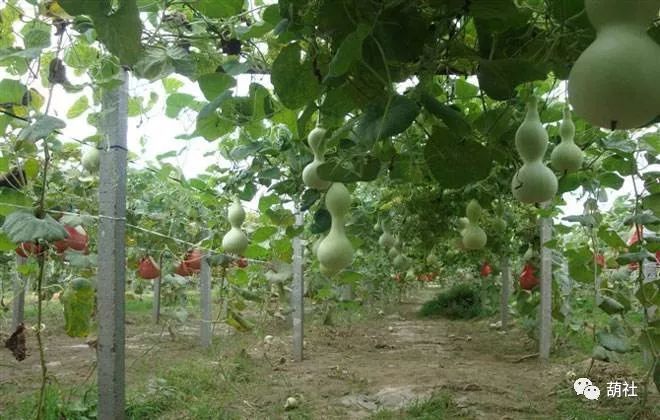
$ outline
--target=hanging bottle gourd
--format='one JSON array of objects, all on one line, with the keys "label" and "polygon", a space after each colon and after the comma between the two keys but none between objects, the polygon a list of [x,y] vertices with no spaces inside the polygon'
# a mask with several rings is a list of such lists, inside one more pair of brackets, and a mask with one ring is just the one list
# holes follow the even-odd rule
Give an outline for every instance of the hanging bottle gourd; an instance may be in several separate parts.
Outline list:
[{"label": "hanging bottle gourd", "polygon": [[241,205],[237,197],[228,210],[228,214],[227,218],[232,228],[224,235],[222,242],[223,250],[229,253],[240,255],[244,252],[248,245],[248,239],[244,232],[241,230],[241,226],[245,220],[245,212]]},{"label": "hanging bottle gourd", "polygon": [[383,227],[383,232],[380,236],[379,239],[379,243],[383,248],[388,249],[392,248],[394,246],[395,240],[394,236],[392,235]]},{"label": "hanging bottle gourd", "polygon": [[322,267],[328,275],[333,275],[350,265],[353,259],[353,248],[345,233],[344,227],[346,216],[350,208],[351,197],[349,192],[342,183],[333,183],[326,193],[325,202],[327,208],[331,216],[331,227],[328,234],[319,245],[317,252],[317,257]]},{"label": "hanging bottle gourd", "polygon": [[653,20],[657,18],[660,7],[660,0],[636,0],[632,1],[610,0],[585,0],[585,9],[590,22],[596,30],[597,37],[575,62],[569,75],[568,86],[569,100],[576,114],[583,118],[593,125],[609,129],[627,129],[634,128],[647,124],[660,114],[660,84],[657,79],[660,72],[660,46],[647,33],[647,29]]},{"label": "hanging bottle gourd", "polygon": [[325,162],[324,157],[325,152],[323,142],[326,130],[317,126],[308,134],[308,144],[314,156],[314,160],[305,167],[302,174],[303,183],[309,188],[320,190],[326,190],[331,184],[331,182],[320,178],[317,172],[318,167]]},{"label": "hanging bottle gourd", "polygon": [[511,185],[513,196],[523,203],[537,203],[551,200],[557,192],[558,184],[556,176],[542,161],[548,146],[548,135],[541,123],[537,108],[537,99],[533,97],[528,101],[525,119],[516,132],[515,139],[516,148],[523,162],[522,166],[513,177]]},{"label": "hanging bottle gourd", "polygon": [[483,230],[478,224],[481,216],[481,207],[476,200],[471,200],[466,209],[466,214],[468,221],[468,225],[462,232],[462,242],[464,247],[469,250],[476,250],[481,249],[486,245],[487,239],[486,233]]},{"label": "hanging bottle gourd", "polygon": [[581,166],[583,161],[584,155],[583,151],[574,143],[575,127],[570,115],[570,111],[566,105],[563,112],[563,119],[560,126],[560,134],[561,140],[560,144],[555,147],[551,155],[551,164],[554,169],[562,173],[569,172],[576,172]]}]

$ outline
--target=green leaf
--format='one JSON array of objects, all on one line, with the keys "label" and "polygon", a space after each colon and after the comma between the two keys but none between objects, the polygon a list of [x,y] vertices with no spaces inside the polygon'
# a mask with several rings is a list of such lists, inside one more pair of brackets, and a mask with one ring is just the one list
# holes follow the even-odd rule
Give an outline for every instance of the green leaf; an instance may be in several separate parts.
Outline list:
[{"label": "green leaf", "polygon": [[257,243],[262,242],[267,240],[276,233],[277,233],[278,229],[272,226],[264,226],[259,228],[250,234],[250,240]]},{"label": "green leaf", "polygon": [[565,220],[569,222],[575,222],[580,223],[580,225],[587,227],[594,227],[598,224],[597,223],[596,219],[591,215],[570,215],[572,216],[567,216],[562,218],[562,220]]},{"label": "green leaf", "polygon": [[487,95],[496,100],[506,100],[514,97],[516,93],[515,88],[522,83],[545,79],[547,74],[547,70],[546,66],[536,62],[515,58],[506,58],[508,59],[486,60],[480,60],[478,73],[477,73],[479,84]]},{"label": "green leaf", "polygon": [[275,92],[285,106],[290,109],[297,109],[302,107],[317,98],[320,92],[320,85],[314,73],[313,65],[308,58],[301,62],[301,49],[299,44],[295,43],[283,48],[273,63],[271,78]]},{"label": "green leaf", "polygon": [[121,0],[116,8],[113,1],[107,0],[57,0],[63,9],[72,15],[87,15],[92,18],[100,41],[104,43],[110,52],[118,57],[121,63],[125,65],[134,65],[138,60],[141,54],[141,46],[142,24],[137,6],[136,0]]},{"label": "green leaf", "polygon": [[611,351],[615,351],[619,353],[625,353],[629,351],[631,347],[629,342],[628,342],[627,338],[616,335],[602,331],[598,331],[597,336],[598,342],[605,348]]},{"label": "green leaf", "polygon": [[359,23],[355,31],[348,34],[341,43],[329,66],[329,70],[326,77],[328,78],[341,76],[348,71],[353,63],[361,59],[362,55],[362,46],[364,39],[368,36],[372,29],[367,25],[363,23]]},{"label": "green leaf", "polygon": [[629,264],[635,262],[642,262],[647,260],[650,261],[655,261],[655,255],[645,250],[640,250],[642,251],[625,253],[620,254],[616,260],[618,264],[623,265]]},{"label": "green leaf", "polygon": [[616,232],[607,228],[606,226],[602,225],[599,229],[598,234],[598,238],[604,242],[610,247],[616,249],[622,249],[626,247],[626,244]]},{"label": "green leaf", "polygon": [[342,182],[347,183],[352,182],[363,181],[367,182],[376,179],[381,167],[381,161],[372,156],[367,155],[365,156],[357,156],[349,161],[344,161],[337,159],[331,159],[317,167],[317,172],[319,177],[325,180],[336,182]]},{"label": "green leaf", "polygon": [[0,188],[0,216],[6,216],[12,213],[17,211],[17,206],[28,207],[32,204],[32,200],[25,194],[23,192],[12,189],[4,188]]},{"label": "green leaf", "polygon": [[82,114],[89,109],[89,101],[87,95],[80,96],[68,110],[66,115],[68,119],[72,119],[76,118]]},{"label": "green leaf", "polygon": [[598,303],[598,307],[608,314],[613,315],[611,314],[619,313],[623,312],[625,308],[621,303],[610,297],[606,296],[600,296],[600,302]]},{"label": "green leaf", "polygon": [[210,73],[201,76],[198,80],[199,87],[207,100],[211,101],[229,89],[236,86],[236,79],[225,73]]},{"label": "green leaf", "polygon": [[0,231],[0,252],[5,252],[13,250],[16,246],[16,244],[12,242],[9,238],[4,232]]},{"label": "green leaf", "polygon": [[656,193],[647,196],[642,199],[643,208],[652,211],[655,215],[660,215],[660,193]]},{"label": "green leaf", "polygon": [[314,217],[314,221],[310,228],[310,233],[317,234],[324,233],[330,229],[331,223],[331,216],[329,212],[325,209],[320,209],[315,212]]},{"label": "green leaf", "polygon": [[0,81],[0,104],[21,104],[23,97],[27,91],[27,87],[18,81],[10,79],[4,79]]},{"label": "green leaf", "polygon": [[442,120],[447,127],[455,133],[457,137],[464,137],[469,135],[472,130],[470,125],[462,113],[451,107],[440,103],[437,99],[426,93],[423,93],[420,99],[425,108],[432,114]]},{"label": "green leaf", "polygon": [[356,128],[356,133],[360,143],[368,147],[372,146],[378,140],[404,132],[413,122],[419,113],[420,110],[416,102],[402,95],[394,95],[389,102],[389,106],[385,104],[371,105],[361,117]]},{"label": "green leaf", "polygon": [[430,171],[439,184],[447,188],[459,188],[487,177],[493,165],[493,160],[488,149],[475,141],[469,140],[459,141],[451,131],[443,127],[436,126],[424,149],[424,156]]},{"label": "green leaf", "polygon": [[214,19],[231,17],[241,12],[243,8],[244,0],[197,0],[192,2],[192,6],[207,17]]},{"label": "green leaf", "polygon": [[660,154],[660,134],[656,133],[649,133],[651,134],[646,134],[639,139],[639,144],[641,148],[655,154]]},{"label": "green leaf", "polygon": [[64,227],[49,215],[47,215],[42,219],[37,218],[32,212],[17,211],[7,216],[2,227],[3,230],[14,243],[29,242],[34,242],[38,240],[55,241],[62,239],[68,236]]},{"label": "green leaf", "polygon": [[21,29],[21,33],[23,36],[23,41],[26,49],[43,49],[49,47],[51,43],[51,26],[39,20],[34,20],[29,22]]},{"label": "green leaf", "polygon": [[598,178],[600,182],[601,187],[614,189],[619,190],[623,186],[624,180],[622,177],[615,173],[611,172],[607,172],[602,175]]},{"label": "green leaf", "polygon": [[176,118],[182,110],[191,105],[195,100],[194,96],[189,94],[179,93],[173,93],[168,96],[166,100],[166,116],[170,118]]},{"label": "green leaf", "polygon": [[21,130],[18,136],[18,140],[27,141],[33,143],[48,136],[57,130],[63,129],[66,125],[63,121],[58,118],[46,115],[39,115],[31,125]]},{"label": "green leaf", "polygon": [[646,225],[655,225],[660,223],[660,219],[653,214],[645,212],[640,214],[634,215],[627,217],[624,221],[624,225],[628,226],[632,226],[633,224],[645,226]]}]

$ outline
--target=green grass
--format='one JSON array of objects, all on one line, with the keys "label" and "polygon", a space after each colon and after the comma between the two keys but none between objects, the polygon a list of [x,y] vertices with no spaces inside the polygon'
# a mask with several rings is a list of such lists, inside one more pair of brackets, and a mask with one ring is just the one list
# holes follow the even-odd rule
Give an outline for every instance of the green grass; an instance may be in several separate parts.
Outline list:
[{"label": "green grass", "polygon": [[379,411],[375,414],[369,417],[369,420],[396,420],[400,419],[423,420],[436,420],[462,418],[466,418],[464,414],[454,404],[450,396],[443,394],[437,394],[425,401],[419,402],[405,409],[397,410],[385,410]]},{"label": "green grass", "polygon": [[453,285],[449,290],[440,292],[436,297],[429,301],[425,302],[419,312],[422,317],[434,317],[439,316],[451,319],[470,319],[479,316],[482,312],[482,305],[481,296],[478,290],[474,287],[464,283]]}]

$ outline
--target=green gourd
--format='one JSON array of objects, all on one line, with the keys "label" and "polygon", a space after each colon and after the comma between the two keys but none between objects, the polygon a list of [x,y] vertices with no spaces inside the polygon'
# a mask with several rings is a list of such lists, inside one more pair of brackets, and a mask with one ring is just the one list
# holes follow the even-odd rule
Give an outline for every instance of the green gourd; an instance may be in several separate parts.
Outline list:
[{"label": "green gourd", "polygon": [[468,222],[467,226],[462,231],[462,242],[464,247],[469,250],[474,250],[481,249],[486,245],[487,237],[482,228],[478,225],[481,214],[481,207],[476,200],[471,200],[467,206],[466,211]]},{"label": "green gourd", "polygon": [[239,200],[236,198],[228,210],[228,216],[227,218],[231,226],[231,228],[224,236],[222,240],[222,246],[224,251],[235,254],[240,255],[244,252],[248,245],[248,239],[244,232],[241,230],[241,226],[245,219],[245,212],[241,205]]},{"label": "green gourd", "polygon": [[344,227],[346,216],[350,208],[351,197],[349,192],[342,183],[333,183],[326,193],[325,202],[327,209],[331,216],[331,227],[328,234],[319,245],[317,252],[317,257],[322,266],[324,266],[331,275],[335,274],[351,264],[353,257],[353,248],[345,233]]},{"label": "green gourd", "polygon": [[458,229],[462,236],[462,232],[466,229],[469,224],[469,219],[466,217],[462,217],[457,220],[458,228]]},{"label": "green gourd", "polygon": [[583,118],[593,125],[609,129],[626,129],[635,128],[647,124],[660,114],[660,84],[657,79],[660,72],[660,46],[648,35],[647,30],[653,20],[657,18],[660,7],[660,0],[636,0],[632,1],[612,0],[585,0],[585,9],[588,17],[597,34],[596,38],[588,48],[584,50],[574,64],[569,75],[568,88],[569,100],[576,114]]},{"label": "green gourd", "polygon": [[307,187],[318,190],[326,190],[331,184],[331,182],[320,178],[317,171],[318,167],[325,162],[324,157],[323,139],[326,133],[325,129],[316,126],[308,135],[308,144],[314,156],[313,161],[306,166],[303,170],[302,176],[303,182]]},{"label": "green gourd", "polygon": [[392,264],[397,268],[403,270],[407,268],[408,266],[408,260],[404,255],[400,254],[393,259]]},{"label": "green gourd", "polygon": [[532,203],[543,202],[551,200],[557,192],[558,184],[556,176],[542,161],[548,146],[548,135],[541,123],[538,111],[536,98],[532,97],[528,102],[526,116],[516,133],[515,140],[516,148],[523,162],[523,166],[516,172],[511,183],[512,192],[515,198],[524,203]]},{"label": "green gourd", "polygon": [[100,154],[99,150],[95,147],[90,147],[82,154],[81,158],[81,162],[84,169],[91,173],[95,173],[98,172],[100,165]]},{"label": "green gourd", "polygon": [[426,259],[426,263],[431,266],[437,264],[438,262],[437,256],[433,253],[429,253]]},{"label": "green gourd", "polygon": [[388,252],[388,257],[390,260],[394,260],[400,253],[398,249],[395,247],[391,247]]},{"label": "green gourd", "polygon": [[388,231],[384,230],[382,234],[380,235],[379,240],[379,244],[386,249],[394,246],[395,240],[394,236],[389,233]]},{"label": "green gourd", "polygon": [[568,172],[575,172],[581,167],[584,157],[584,153],[574,142],[575,130],[575,126],[571,118],[569,109],[565,106],[563,113],[563,119],[560,128],[561,143],[553,149],[551,156],[551,163],[554,169],[563,173]]}]

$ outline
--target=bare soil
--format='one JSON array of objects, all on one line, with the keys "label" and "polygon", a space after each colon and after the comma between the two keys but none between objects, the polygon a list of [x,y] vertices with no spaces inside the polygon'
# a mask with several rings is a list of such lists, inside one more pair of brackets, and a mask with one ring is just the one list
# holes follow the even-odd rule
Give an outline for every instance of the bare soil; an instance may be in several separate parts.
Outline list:
[{"label": "bare soil", "polygon": [[[197,323],[193,320],[185,327],[179,327],[173,336],[144,319],[136,320],[128,316],[126,358],[128,389],[142,388],[148,379],[158,377],[171,366],[187,362],[217,365],[229,360],[229,353],[244,352],[253,365],[248,383],[235,385],[231,406],[245,418],[287,418],[282,408],[288,396],[296,397],[314,419],[358,419],[368,417],[379,409],[397,409],[427,398],[437,392],[449,393],[465,417],[484,419],[560,419],[557,403],[559,394],[573,393],[571,371],[582,373],[588,366],[588,359],[572,364],[554,361],[542,363],[535,356],[535,344],[518,329],[503,332],[488,326],[494,320],[450,321],[442,319],[420,319],[415,314],[420,305],[433,291],[425,290],[389,311],[343,326],[328,327],[307,321],[303,363],[291,362],[291,336],[286,323],[272,325],[256,334],[240,334],[219,325],[212,350],[202,350],[197,345]],[[59,384],[70,386],[94,381],[95,351],[82,340],[66,337],[56,325],[45,330],[44,338],[49,369]],[[16,362],[5,348],[0,350],[0,414],[5,405],[14,404],[27,394],[37,390],[39,383],[39,359],[33,332],[28,337],[29,357],[21,362]],[[193,418],[184,413],[171,413],[160,418]],[[593,372],[608,377],[600,364]],[[273,335],[272,340],[263,341],[264,335]]]}]

